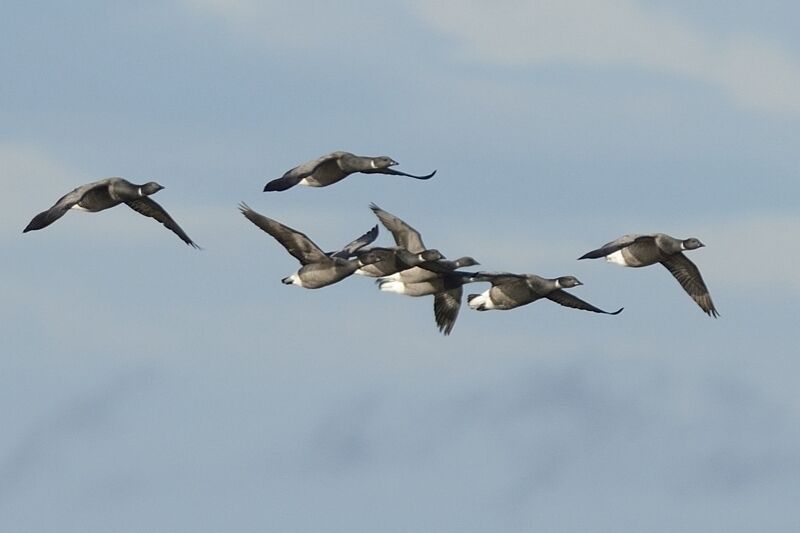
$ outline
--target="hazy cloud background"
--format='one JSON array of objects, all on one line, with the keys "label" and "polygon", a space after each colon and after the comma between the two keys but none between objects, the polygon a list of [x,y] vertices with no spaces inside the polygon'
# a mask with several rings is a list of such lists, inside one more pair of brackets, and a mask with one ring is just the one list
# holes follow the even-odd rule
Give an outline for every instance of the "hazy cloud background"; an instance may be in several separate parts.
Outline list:
[{"label": "hazy cloud background", "polygon": [[[1,215],[0,426],[0,530],[19,531],[320,531],[786,531],[800,523],[800,397],[796,392],[798,292],[800,49],[796,8],[783,2],[744,4],[643,1],[337,3],[186,0],[148,3],[7,3],[1,8],[0,169],[7,203]],[[318,291],[295,290],[278,282],[297,265],[275,242],[243,219],[235,207],[239,201],[307,233],[326,249],[340,246],[373,225],[370,201],[402,217],[448,256],[474,255],[486,269],[576,275],[586,284],[575,293],[603,308],[626,307],[616,318],[579,312],[542,302],[504,314],[463,311],[449,339],[435,331],[431,301],[380,294],[368,279],[351,279]],[[654,231],[701,238],[708,246],[694,253],[722,316],[712,321],[700,312],[664,269],[627,270],[574,258],[624,233]],[[165,184],[157,199],[205,250],[191,251],[172,234],[124,207],[93,215],[70,213],[47,230],[21,235],[30,218],[77,184],[112,175]],[[383,176],[354,176],[332,188],[263,194],[263,184],[298,163],[335,149],[393,156],[409,172],[439,171],[428,183]]]}]

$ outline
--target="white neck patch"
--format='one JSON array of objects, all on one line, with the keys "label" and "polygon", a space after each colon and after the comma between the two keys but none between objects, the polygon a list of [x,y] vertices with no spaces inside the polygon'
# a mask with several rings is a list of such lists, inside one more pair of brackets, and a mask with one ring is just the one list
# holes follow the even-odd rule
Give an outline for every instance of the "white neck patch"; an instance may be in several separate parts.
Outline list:
[{"label": "white neck patch", "polygon": [[556,279],[555,282],[555,287],[559,289],[562,288],[560,283],[558,279]]},{"label": "white neck patch", "polygon": [[140,186],[138,189],[138,194],[139,196],[143,196],[142,192],[142,188]]},{"label": "white neck patch", "polygon": [[377,167],[374,160],[371,160],[370,163],[371,168],[376,169]]}]

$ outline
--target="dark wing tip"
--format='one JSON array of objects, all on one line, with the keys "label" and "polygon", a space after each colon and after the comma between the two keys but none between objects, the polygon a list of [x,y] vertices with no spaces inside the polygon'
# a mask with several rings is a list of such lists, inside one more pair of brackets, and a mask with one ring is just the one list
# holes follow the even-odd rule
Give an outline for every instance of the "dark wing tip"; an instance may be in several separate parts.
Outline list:
[{"label": "dark wing tip", "polygon": [[278,178],[271,181],[266,184],[263,189],[263,192],[267,192],[276,191],[278,192],[286,190],[293,186],[294,184],[290,182],[282,177],[283,178]]},{"label": "dark wing tip", "polygon": [[588,252],[578,258],[578,260],[589,259],[594,259],[602,257],[605,255],[600,253],[601,250],[595,250]]},{"label": "dark wing tip", "polygon": [[429,174],[421,176],[413,176],[416,177],[418,179],[422,180],[426,180],[432,178],[437,172],[437,170],[435,170]]},{"label": "dark wing tip", "polygon": [[624,307],[622,307],[617,310],[618,311],[612,312],[606,312],[606,314],[613,315],[617,315],[621,313],[624,309]]}]

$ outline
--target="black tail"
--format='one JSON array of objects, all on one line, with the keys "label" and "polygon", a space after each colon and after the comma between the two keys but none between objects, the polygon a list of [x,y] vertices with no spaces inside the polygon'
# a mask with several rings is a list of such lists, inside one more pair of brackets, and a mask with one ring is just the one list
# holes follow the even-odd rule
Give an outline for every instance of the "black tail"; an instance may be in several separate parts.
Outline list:
[{"label": "black tail", "polygon": [[596,250],[590,251],[578,258],[578,260],[587,259],[594,259],[604,257],[608,255],[606,250],[601,248]]},{"label": "black tail", "polygon": [[51,224],[54,220],[49,217],[49,210],[40,213],[33,218],[23,231],[25,233],[30,231],[37,230],[41,229]]}]

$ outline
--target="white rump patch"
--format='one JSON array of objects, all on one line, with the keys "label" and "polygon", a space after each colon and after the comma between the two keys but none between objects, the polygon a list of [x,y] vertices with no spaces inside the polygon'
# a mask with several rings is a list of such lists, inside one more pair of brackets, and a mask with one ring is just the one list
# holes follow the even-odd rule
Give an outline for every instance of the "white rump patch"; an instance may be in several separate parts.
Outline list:
[{"label": "white rump patch", "polygon": [[284,278],[291,282],[286,284],[295,285],[300,287],[304,287],[304,285],[297,273],[295,273],[290,276],[286,278]]},{"label": "white rump patch", "polygon": [[490,295],[491,288],[485,291],[472,299],[467,303],[471,309],[477,309],[480,307],[487,309],[494,309],[495,307],[491,300]]},{"label": "white rump patch", "polygon": [[606,261],[612,263],[622,266],[629,266],[624,257],[621,250],[612,253],[606,256]]},{"label": "white rump patch", "polygon": [[392,292],[400,294],[405,294],[405,284],[399,281],[392,280],[388,278],[382,278],[379,287],[380,291]]}]

